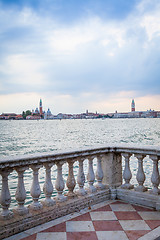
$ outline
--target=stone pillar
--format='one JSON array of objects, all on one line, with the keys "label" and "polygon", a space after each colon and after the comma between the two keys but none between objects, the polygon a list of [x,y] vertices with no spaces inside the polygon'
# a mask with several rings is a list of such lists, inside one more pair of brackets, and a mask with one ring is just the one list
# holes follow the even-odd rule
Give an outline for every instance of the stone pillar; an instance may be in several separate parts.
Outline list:
[{"label": "stone pillar", "polygon": [[16,212],[20,215],[24,215],[28,213],[29,211],[29,209],[24,206],[25,201],[26,197],[26,192],[25,190],[23,176],[26,169],[27,171],[28,167],[16,167],[15,170],[17,171],[18,175],[18,183],[16,192],[15,197],[18,203],[18,207],[16,208]]},{"label": "stone pillar", "polygon": [[95,187],[99,190],[101,190],[105,188],[105,186],[106,185],[102,184],[103,176],[102,163],[101,163],[103,155],[99,155],[98,157],[97,155],[97,165],[96,174],[97,184],[96,182]]},{"label": "stone pillar", "polygon": [[135,156],[138,160],[138,169],[136,177],[137,181],[139,185],[135,188],[135,192],[136,191],[142,192],[147,191],[147,188],[143,186],[145,185],[143,185],[145,181],[146,176],[145,178],[145,176],[143,168],[143,160],[145,156],[141,154],[135,154]]},{"label": "stone pillar", "polygon": [[130,181],[132,177],[132,174],[130,168],[130,163],[129,165],[131,154],[126,153],[122,153],[123,158],[124,156],[125,162],[125,166],[123,174],[123,177],[125,181],[125,183],[121,185],[121,188],[128,189],[132,189],[135,187],[129,183],[131,182]]},{"label": "stone pillar", "polygon": [[103,154],[102,160],[101,160],[103,172],[103,178],[102,182],[103,184],[108,186],[109,187],[113,187],[113,188],[121,186],[122,182],[122,162],[121,153],[115,153],[111,152],[109,153]]},{"label": "stone pillar", "polygon": [[85,176],[83,168],[83,161],[86,159],[82,158],[79,158],[78,160],[79,164],[79,168],[77,176],[77,182],[79,186],[79,189],[76,191],[77,195],[82,196],[86,195],[87,193],[84,188],[85,178]]},{"label": "stone pillar", "polygon": [[43,187],[43,191],[45,195],[45,200],[43,202],[44,205],[47,206],[52,206],[56,204],[55,200],[51,199],[51,198],[53,191],[53,185],[51,179],[51,169],[53,165],[53,163],[44,163],[46,175],[45,178],[44,186]]},{"label": "stone pillar", "polygon": [[57,167],[57,176],[55,184],[55,187],[57,191],[58,196],[57,194],[56,201],[58,202],[62,202],[67,200],[67,197],[63,195],[63,192],[65,185],[63,178],[62,171],[62,166],[64,162],[62,161],[60,161],[56,163]]},{"label": "stone pillar", "polygon": [[102,160],[103,177],[102,183],[108,187],[109,187],[111,194],[111,199],[116,199],[117,194],[116,192],[116,188],[120,186],[121,186],[122,182],[122,160],[121,153],[115,153],[111,152],[103,155]]},{"label": "stone pillar", "polygon": [[30,208],[31,210],[35,210],[35,211],[40,209],[42,208],[42,204],[39,201],[39,197],[41,193],[41,191],[38,178],[38,173],[39,169],[43,166],[41,165],[31,165],[31,169],[33,170],[33,179],[31,188],[30,192],[33,199],[33,201],[31,205],[30,204]]},{"label": "stone pillar", "polygon": [[68,163],[68,168],[69,168],[67,181],[66,184],[66,185],[68,189],[69,190],[67,194],[68,198],[72,198],[76,196],[74,192],[73,193],[76,183],[74,176],[73,169],[74,160],[69,160]]},{"label": "stone pillar", "polygon": [[8,209],[10,205],[11,201],[10,190],[9,192],[8,181],[8,176],[12,171],[12,169],[2,169],[1,171],[0,169],[0,173],[2,177],[2,188],[0,198],[0,203],[2,207],[2,211],[0,217],[2,219],[7,220],[13,217],[13,213]]},{"label": "stone pillar", "polygon": [[152,159],[153,163],[153,169],[152,173],[151,180],[153,187],[153,188],[154,189],[150,190],[150,193],[157,195],[160,194],[160,189],[158,188],[160,180],[158,165],[158,156],[156,156],[154,155],[149,157]]},{"label": "stone pillar", "polygon": [[97,191],[97,190],[94,186],[95,177],[93,169],[93,161],[94,157],[93,156],[89,156],[88,159],[88,170],[87,177],[88,185],[87,192],[89,193],[93,193]]}]

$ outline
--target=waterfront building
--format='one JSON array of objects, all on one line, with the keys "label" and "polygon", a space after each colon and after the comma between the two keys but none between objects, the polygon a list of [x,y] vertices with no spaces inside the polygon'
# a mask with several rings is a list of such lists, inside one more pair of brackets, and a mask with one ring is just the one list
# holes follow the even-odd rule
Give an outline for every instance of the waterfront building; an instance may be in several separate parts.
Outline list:
[{"label": "waterfront building", "polygon": [[39,114],[39,112],[38,108],[36,108],[34,114]]},{"label": "waterfront building", "polygon": [[49,108],[48,108],[47,112],[44,113],[44,119],[55,119],[55,116],[53,115],[52,114]]},{"label": "waterfront building", "polygon": [[42,107],[42,101],[40,98],[39,109],[37,106],[34,112],[33,108],[32,111],[31,116],[27,116],[29,117],[25,119],[39,119],[43,118],[44,114]]},{"label": "waterfront building", "polygon": [[11,113],[2,113],[0,116],[0,120],[19,120],[23,119],[22,115],[21,114]]},{"label": "waterfront building", "polygon": [[40,115],[28,115],[27,117],[26,115],[26,120],[37,120],[41,119]]}]

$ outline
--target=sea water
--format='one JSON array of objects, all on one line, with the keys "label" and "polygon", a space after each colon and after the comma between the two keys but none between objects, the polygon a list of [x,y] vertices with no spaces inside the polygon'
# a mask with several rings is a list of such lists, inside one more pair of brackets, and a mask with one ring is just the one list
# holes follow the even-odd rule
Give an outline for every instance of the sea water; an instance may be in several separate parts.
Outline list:
[{"label": "sea water", "polygon": [[[145,119],[86,119],[76,120],[72,119],[68,120],[22,120],[0,121],[0,158],[4,157],[40,153],[55,153],[59,150],[68,150],[83,149],[83,147],[98,147],[103,144],[122,143],[130,144],[153,145],[160,146],[160,119],[147,118]],[[14,170],[9,176],[9,187],[12,199],[11,206],[16,205],[15,198],[14,198],[17,185],[17,174]],[[30,189],[32,181],[32,170],[30,169],[25,172],[24,178],[27,195],[26,205],[31,202]],[[151,188],[151,183],[150,179],[152,171],[152,161],[148,158],[144,158],[144,170],[146,174],[146,179],[145,184]],[[133,177],[132,178],[131,183],[137,184],[136,180],[137,162],[134,158],[131,161],[131,169]],[[39,178],[41,190],[42,190],[45,178],[45,172],[43,168],[39,172]],[[68,168],[66,164],[63,165],[63,177],[66,182],[68,172]],[[52,171],[52,180],[54,185],[56,177],[56,166],[53,166]],[[78,164],[74,163],[74,173],[76,178],[78,170]],[[87,159],[84,163],[84,172],[87,173]],[[96,158],[94,164],[94,169],[96,169]],[[44,198],[43,190],[40,198]],[[56,195],[55,188],[53,195]],[[1,180],[0,182],[0,191],[1,189]]]}]

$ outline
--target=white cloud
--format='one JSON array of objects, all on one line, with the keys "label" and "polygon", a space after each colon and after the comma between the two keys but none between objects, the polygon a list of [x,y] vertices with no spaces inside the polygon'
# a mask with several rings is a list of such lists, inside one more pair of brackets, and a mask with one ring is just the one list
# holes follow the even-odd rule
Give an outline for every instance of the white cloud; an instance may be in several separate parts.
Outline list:
[{"label": "white cloud", "polygon": [[42,66],[43,68],[43,64],[38,61],[35,61],[35,60],[34,56],[30,55],[18,54],[14,54],[16,55],[9,55],[4,62],[1,67],[1,71],[5,76],[5,74],[9,76],[8,82],[17,85],[15,84],[29,86],[32,88],[32,86],[37,86],[41,85],[43,88],[43,86],[45,82],[44,74],[41,71]]},{"label": "white cloud", "polygon": [[[43,16],[29,8],[25,8],[21,10],[0,10],[0,31],[5,38],[0,40],[0,44],[3,48],[0,54],[0,71],[1,93],[18,92],[25,92],[25,87],[28,92],[32,92],[37,91],[39,97],[43,91],[44,98],[52,99],[56,106],[64,111],[69,111],[69,107],[75,111],[78,105],[80,109],[91,107],[92,111],[100,109],[106,111],[112,111],[118,108],[115,103],[119,104],[120,110],[123,106],[127,107],[124,99],[128,100],[130,96],[123,98],[119,94],[123,92],[131,93],[132,90],[137,96],[157,93],[159,85],[159,53],[160,49],[158,40],[160,33],[160,5],[158,1],[145,0],[140,2],[130,15],[126,19],[119,21],[110,19],[102,20],[100,16],[88,16],[88,18],[82,19],[73,24],[68,25],[64,23],[56,22],[55,18],[50,16]],[[118,100],[121,99],[121,106]]]}]

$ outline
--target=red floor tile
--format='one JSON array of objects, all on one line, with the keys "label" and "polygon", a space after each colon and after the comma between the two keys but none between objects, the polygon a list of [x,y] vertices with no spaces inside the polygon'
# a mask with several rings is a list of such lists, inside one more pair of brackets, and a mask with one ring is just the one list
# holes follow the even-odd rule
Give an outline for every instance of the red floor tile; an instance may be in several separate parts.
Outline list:
[{"label": "red floor tile", "polygon": [[98,240],[96,233],[97,232],[67,232],[67,240]]},{"label": "red floor tile", "polygon": [[23,238],[22,240],[36,240],[36,238],[37,234],[33,234],[33,235]]},{"label": "red floor tile", "polygon": [[142,217],[136,212],[131,211],[127,212],[121,211],[117,212],[115,211],[114,213],[116,216],[118,220],[142,220]]},{"label": "red floor tile", "polygon": [[40,232],[66,232],[66,223],[64,222],[65,223],[61,223],[52,227],[49,228],[42,231]]},{"label": "red floor tile", "polygon": [[140,206],[134,205],[132,205],[136,211],[155,211],[155,209],[148,208]]},{"label": "red floor tile", "polygon": [[121,231],[123,230],[119,222],[117,221],[93,221],[93,226],[94,224],[95,231],[118,231],[122,230]]},{"label": "red floor tile", "polygon": [[159,225],[160,227],[160,220],[145,220],[145,221],[152,230],[158,227]]},{"label": "red floor tile", "polygon": [[111,207],[109,205],[105,205],[107,206],[104,206],[100,208],[93,210],[91,211],[94,212],[97,211],[95,212],[100,211],[112,211]]},{"label": "red floor tile", "polygon": [[71,219],[68,221],[92,221],[89,213],[85,213],[85,214],[79,216]]},{"label": "red floor tile", "polygon": [[130,240],[136,240],[141,237],[148,233],[150,231],[146,230],[139,230],[137,231],[138,230],[134,231],[129,230],[131,231],[125,231],[126,234],[129,239]]}]

